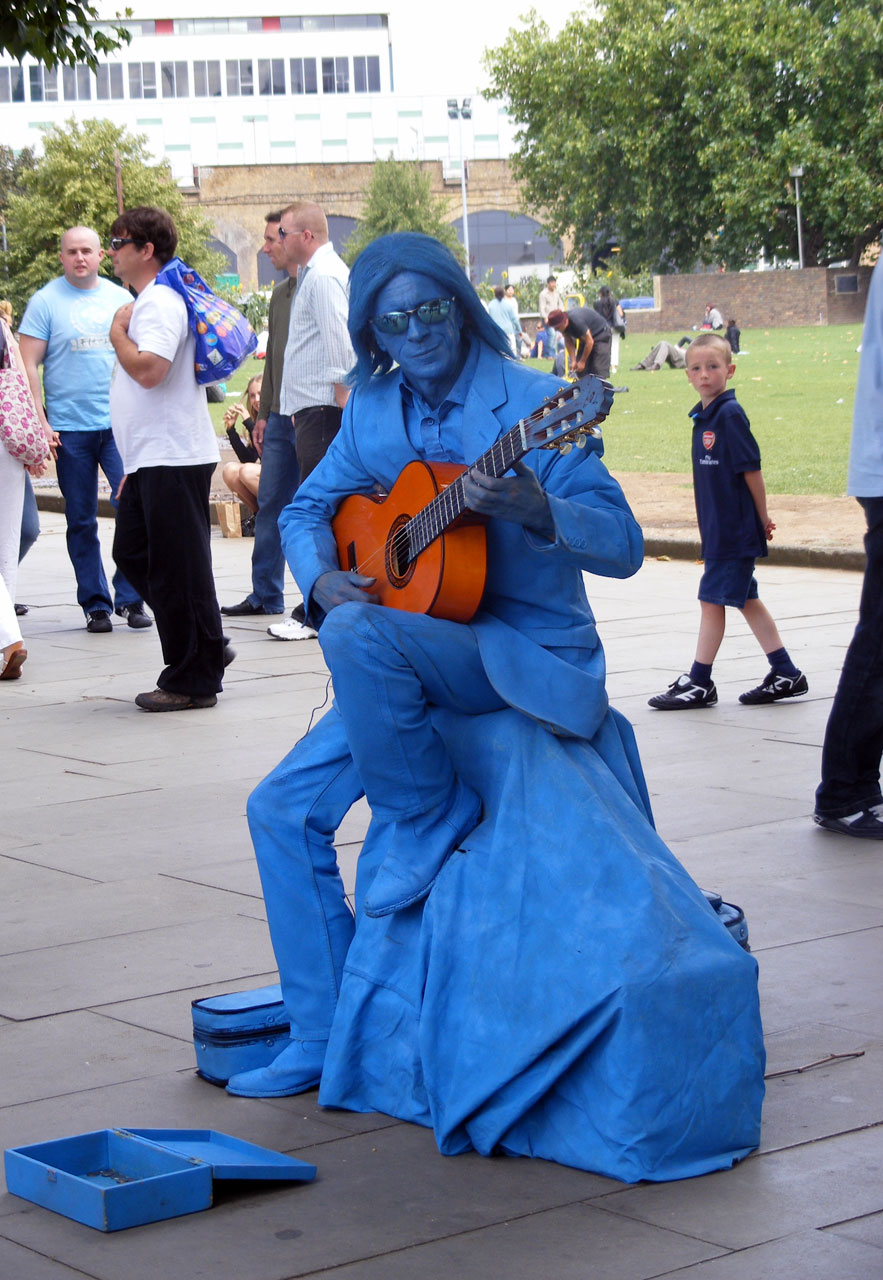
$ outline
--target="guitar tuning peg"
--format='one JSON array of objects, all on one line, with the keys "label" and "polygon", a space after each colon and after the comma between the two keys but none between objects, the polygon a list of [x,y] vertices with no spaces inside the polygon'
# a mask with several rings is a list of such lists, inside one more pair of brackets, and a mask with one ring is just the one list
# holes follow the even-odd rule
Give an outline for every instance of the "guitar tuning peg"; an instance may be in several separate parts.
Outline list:
[{"label": "guitar tuning peg", "polygon": [[580,432],[577,436],[576,441],[576,445],[578,449],[584,449],[586,446],[586,437],[584,433]]},{"label": "guitar tuning peg", "polygon": [[567,454],[571,451],[573,446],[571,442],[567,440],[565,440],[558,444],[559,451],[563,454]]}]

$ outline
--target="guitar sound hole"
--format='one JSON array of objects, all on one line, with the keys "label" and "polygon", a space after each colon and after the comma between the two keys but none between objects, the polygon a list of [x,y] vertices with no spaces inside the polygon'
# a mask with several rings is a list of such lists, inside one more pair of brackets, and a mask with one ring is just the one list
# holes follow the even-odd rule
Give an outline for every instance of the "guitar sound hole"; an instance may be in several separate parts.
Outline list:
[{"label": "guitar sound hole", "polygon": [[386,544],[386,571],[388,579],[394,587],[400,588],[406,585],[415,572],[415,562],[410,559],[410,543],[405,528],[411,518],[407,514],[400,514],[390,530]]}]

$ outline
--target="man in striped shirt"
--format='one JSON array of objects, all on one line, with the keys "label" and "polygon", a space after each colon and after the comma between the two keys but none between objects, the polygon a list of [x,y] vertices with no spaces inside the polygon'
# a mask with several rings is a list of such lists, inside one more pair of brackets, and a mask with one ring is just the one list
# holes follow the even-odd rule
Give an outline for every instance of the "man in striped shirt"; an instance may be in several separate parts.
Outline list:
[{"label": "man in striped shirt", "polygon": [[[283,366],[280,413],[291,416],[294,425],[296,454],[302,483],[322,458],[340,426],[342,412],[349,393],[345,378],[356,361],[347,330],[349,270],[330,243],[326,215],[316,203],[299,201],[283,209],[278,230],[285,265],[289,272],[297,271],[297,290],[292,305]],[[299,639],[316,634],[296,616],[267,628],[275,639]]]}]

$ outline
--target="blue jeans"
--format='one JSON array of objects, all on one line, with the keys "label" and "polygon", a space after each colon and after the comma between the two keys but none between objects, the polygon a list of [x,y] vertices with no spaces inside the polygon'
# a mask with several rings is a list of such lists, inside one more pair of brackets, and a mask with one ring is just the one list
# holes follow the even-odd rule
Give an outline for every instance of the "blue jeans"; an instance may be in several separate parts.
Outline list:
[{"label": "blue jeans", "polygon": [[866,565],[857,627],[847,652],[827,725],[822,754],[821,781],[816,793],[816,812],[825,817],[843,817],[882,802],[880,783],[880,765],[883,752],[883,497],[858,499],[866,514],[867,530],[865,537]]},{"label": "blue jeans", "polygon": [[110,429],[91,431],[62,431],[56,464],[58,483],[64,499],[67,525],[67,548],[77,581],[77,599],[86,614],[98,611],[111,612],[114,606],[121,607],[141,603],[139,595],[118,569],[113,576],[114,601],[112,601],[101,559],[97,519],[99,466],[109,483],[113,505],[117,505],[115,496],[123,475],[123,466]]},{"label": "blue jeans", "polygon": [[262,606],[267,614],[284,613],[284,579],[285,563],[277,521],[283,509],[292,501],[300,480],[300,475],[295,447],[295,435],[291,416],[270,412],[264,436],[259,487],[257,498],[258,504],[252,560],[252,591],[247,598],[253,606]]}]

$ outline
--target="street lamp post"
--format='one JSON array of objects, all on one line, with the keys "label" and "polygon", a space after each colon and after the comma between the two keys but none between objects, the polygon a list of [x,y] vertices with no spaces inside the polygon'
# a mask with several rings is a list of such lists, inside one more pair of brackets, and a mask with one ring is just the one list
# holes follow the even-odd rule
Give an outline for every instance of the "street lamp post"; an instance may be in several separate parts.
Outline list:
[{"label": "street lamp post", "polygon": [[471,98],[467,97],[459,105],[456,98],[448,98],[447,103],[449,119],[457,119],[458,123],[460,159],[461,165],[461,185],[462,207],[463,235],[465,255],[465,269],[468,279],[470,275],[470,253],[468,223],[466,182],[466,163],[463,143],[462,120],[472,118]]},{"label": "street lamp post", "polygon": [[794,180],[795,188],[799,266],[802,270],[804,266],[804,257],[801,213],[800,180],[804,173],[803,167],[795,165],[790,168],[790,175]]}]

